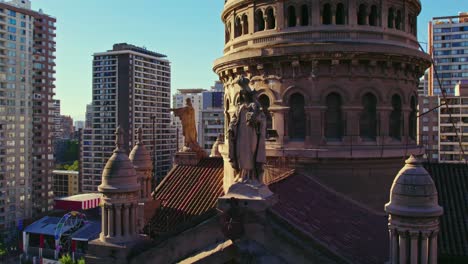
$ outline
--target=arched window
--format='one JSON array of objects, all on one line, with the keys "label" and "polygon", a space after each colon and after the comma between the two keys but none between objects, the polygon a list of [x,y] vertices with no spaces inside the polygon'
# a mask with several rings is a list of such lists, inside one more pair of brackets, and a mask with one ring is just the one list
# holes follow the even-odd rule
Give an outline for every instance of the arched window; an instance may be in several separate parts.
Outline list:
[{"label": "arched window", "polygon": [[225,108],[225,133],[227,136],[227,132],[230,124],[231,119],[230,118],[229,110],[230,106],[230,102],[228,98],[226,101]]},{"label": "arched window", "polygon": [[392,111],[390,115],[390,127],[389,136],[395,139],[396,139],[400,140],[401,138],[402,116],[402,108],[401,99],[399,95],[393,95],[392,98]]},{"label": "arched window", "polygon": [[394,28],[394,10],[393,8],[389,8],[388,13],[388,28]]},{"label": "arched window", "polygon": [[411,139],[416,140],[417,130],[417,101],[416,97],[412,96],[411,99],[410,106],[411,110],[409,118],[409,135]]},{"label": "arched window", "polygon": [[255,16],[255,31],[261,31],[265,30],[265,23],[262,10],[260,10],[260,9],[256,11]]},{"label": "arched window", "polygon": [[367,23],[367,8],[365,4],[361,4],[360,6],[359,4],[358,15],[357,13],[358,21],[358,25],[366,25]]},{"label": "arched window", "polygon": [[293,140],[303,140],[305,137],[305,108],[304,110],[305,102],[304,98],[300,93],[296,93],[290,96],[290,101],[289,124],[289,138]]},{"label": "arched window", "polygon": [[241,20],[238,16],[235,21],[235,32],[234,37],[239,37],[242,33],[242,29]]},{"label": "arched window", "polygon": [[372,5],[369,17],[369,25],[374,26],[378,26],[378,10],[376,5]]},{"label": "arched window", "polygon": [[336,13],[336,24],[339,25],[344,25],[345,23],[345,10],[344,5],[343,3],[339,3],[337,4]]},{"label": "arched window", "polygon": [[341,108],[342,104],[341,96],[336,93],[332,93],[327,96],[326,101],[326,106],[327,108],[325,114],[325,137],[330,140],[341,140],[343,133],[343,127],[342,112]]},{"label": "arched window", "polygon": [[245,13],[242,17],[243,25],[242,24],[243,28],[243,33],[244,35],[249,33],[249,28],[248,17]]},{"label": "arched window", "polygon": [[229,23],[226,24],[225,33],[225,43],[229,42],[230,40],[230,33],[231,27],[230,29],[231,24]]},{"label": "arched window", "polygon": [[288,27],[295,27],[296,25],[297,18],[296,17],[295,7],[293,6],[289,6],[288,9]]},{"label": "arched window", "polygon": [[258,100],[261,106],[266,118],[266,129],[272,129],[272,119],[271,115],[269,111],[270,103],[269,97],[267,95],[263,94],[264,95],[259,96]]},{"label": "arched window", "polygon": [[395,20],[395,28],[400,30],[401,29],[402,17],[401,10],[398,10],[397,13]]},{"label": "arched window", "polygon": [[305,26],[309,25],[309,10],[307,5],[302,5],[301,8],[301,26]]},{"label": "arched window", "polygon": [[377,112],[376,108],[377,104],[377,99],[372,93],[368,93],[363,96],[362,103],[363,107],[363,111],[360,118],[360,134],[361,138],[366,139],[375,140],[377,133]]},{"label": "arched window", "polygon": [[274,11],[273,8],[268,8],[266,12],[267,18],[267,29],[274,29],[276,26],[276,20],[274,15]]},{"label": "arched window", "polygon": [[332,16],[331,5],[327,3],[323,7],[322,20],[322,24],[328,25],[332,23]]}]

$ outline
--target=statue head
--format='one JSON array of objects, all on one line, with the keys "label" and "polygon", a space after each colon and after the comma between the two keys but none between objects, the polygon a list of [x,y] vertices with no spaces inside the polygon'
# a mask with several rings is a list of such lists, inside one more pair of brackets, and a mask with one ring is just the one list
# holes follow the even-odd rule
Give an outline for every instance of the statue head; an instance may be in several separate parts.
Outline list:
[{"label": "statue head", "polygon": [[186,98],[186,105],[188,106],[192,106],[192,103],[190,98]]},{"label": "statue head", "polygon": [[240,77],[237,83],[241,87],[240,94],[240,102],[243,103],[250,103],[254,101],[254,96],[256,95],[256,91],[252,89],[251,88],[249,85],[250,81],[249,79],[244,77],[245,76],[240,76]]}]

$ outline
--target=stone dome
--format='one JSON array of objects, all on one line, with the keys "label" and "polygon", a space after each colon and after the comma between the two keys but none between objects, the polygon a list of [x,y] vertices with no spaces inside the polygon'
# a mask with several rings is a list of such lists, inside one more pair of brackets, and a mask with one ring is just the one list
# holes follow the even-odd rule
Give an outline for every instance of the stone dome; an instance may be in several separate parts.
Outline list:
[{"label": "stone dome", "polygon": [[124,147],[123,130],[119,127],[116,132],[116,148],[113,153],[113,154],[107,162],[104,168],[102,175],[102,183],[98,187],[98,191],[106,193],[111,192],[115,193],[124,192],[133,192],[139,190],[139,186],[137,182],[137,175],[133,165],[129,158],[124,151]]},{"label": "stone dome", "polygon": [[434,183],[430,175],[424,168],[419,160],[412,155],[406,162],[406,164],[399,172],[394,181],[391,189],[390,202],[385,205],[385,211],[390,214],[403,216],[416,217],[430,217],[442,215],[443,211],[442,207],[438,203],[438,194]]},{"label": "stone dome", "polygon": [[152,170],[153,168],[152,162],[150,154],[143,143],[142,138],[142,130],[143,129],[139,128],[137,133],[138,135],[138,141],[132,150],[129,156],[130,159],[133,164],[135,169],[138,170]]}]

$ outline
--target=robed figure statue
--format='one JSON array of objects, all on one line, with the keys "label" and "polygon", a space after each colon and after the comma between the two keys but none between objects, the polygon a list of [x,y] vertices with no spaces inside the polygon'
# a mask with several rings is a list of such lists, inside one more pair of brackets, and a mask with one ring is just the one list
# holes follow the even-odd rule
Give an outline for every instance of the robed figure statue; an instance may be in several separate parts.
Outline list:
[{"label": "robed figure statue", "polygon": [[236,111],[230,122],[228,131],[229,149],[229,160],[235,172],[235,181],[257,184],[261,184],[263,179],[263,165],[266,161],[265,144],[266,118],[256,97],[256,92],[249,87],[249,79],[240,76],[238,83],[241,87],[239,104],[237,106]]},{"label": "robed figure statue", "polygon": [[187,106],[170,110],[174,112],[174,115],[178,117],[181,121],[183,130],[184,142],[184,147],[193,150],[198,147],[197,138],[197,133],[195,119],[195,112],[191,102],[190,98],[186,98],[186,105]]}]

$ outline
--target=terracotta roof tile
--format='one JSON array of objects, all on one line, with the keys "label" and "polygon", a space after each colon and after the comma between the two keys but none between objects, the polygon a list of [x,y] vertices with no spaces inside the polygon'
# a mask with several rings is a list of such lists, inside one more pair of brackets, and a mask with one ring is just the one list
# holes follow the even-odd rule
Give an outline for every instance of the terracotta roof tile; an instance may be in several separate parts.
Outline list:
[{"label": "terracotta roof tile", "polygon": [[223,195],[223,160],[220,158],[205,158],[199,162],[196,166],[186,166],[176,165],[168,174],[156,189],[155,194],[155,198],[161,202],[161,206],[156,212],[149,225],[152,234],[156,234],[165,233],[173,231],[181,225],[194,219],[215,208],[217,203],[217,198]]}]

